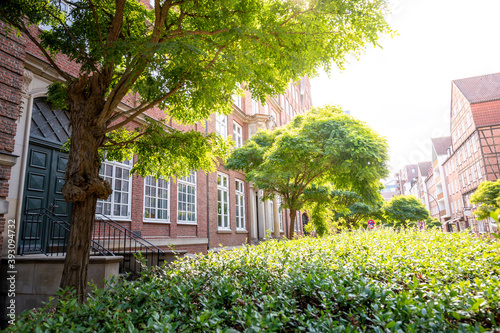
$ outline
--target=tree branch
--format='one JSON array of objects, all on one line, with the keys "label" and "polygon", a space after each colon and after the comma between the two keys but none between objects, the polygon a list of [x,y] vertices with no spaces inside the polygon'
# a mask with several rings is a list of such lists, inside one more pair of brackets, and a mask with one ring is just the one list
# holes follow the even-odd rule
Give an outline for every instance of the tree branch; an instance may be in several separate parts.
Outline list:
[{"label": "tree branch", "polygon": [[111,24],[110,28],[108,31],[106,41],[106,48],[110,48],[115,41],[117,41],[120,35],[123,23],[124,8],[126,0],[115,0],[116,9]]},{"label": "tree branch", "polygon": [[45,48],[43,48],[37,38],[32,35],[31,34],[28,29],[22,21],[20,23],[13,21],[6,16],[1,10],[0,12],[2,17],[10,24],[26,35],[40,50],[51,65],[58,73],[60,75],[67,81],[71,81],[75,78],[63,71],[55,62]]},{"label": "tree branch", "polygon": [[300,12],[296,12],[283,22],[279,25],[282,27],[287,23],[297,16],[300,15],[304,14],[305,13],[313,11],[311,10],[313,9],[308,9],[308,10]]},{"label": "tree branch", "polygon": [[104,47],[102,35],[98,18],[97,14],[95,10],[95,7],[92,0],[88,0],[89,4],[90,7],[93,13],[96,24],[97,29],[101,46]]},{"label": "tree branch", "polygon": [[228,43],[228,44],[221,46],[217,49],[216,53],[210,62],[206,65],[204,69],[207,70],[214,64],[222,51],[223,50],[228,47],[227,46],[231,43]]},{"label": "tree branch", "polygon": [[199,35],[207,35],[212,36],[216,35],[220,33],[227,32],[230,30],[228,29],[217,29],[219,30],[209,31],[184,31],[184,32],[176,30],[172,31],[172,33],[167,36],[166,35],[166,39],[170,39],[174,38],[181,37],[188,35],[194,35],[192,36]]},{"label": "tree branch", "polygon": [[58,17],[52,12],[48,10],[44,10],[57,21],[59,22],[68,35],[75,45],[77,49],[80,53],[87,61],[90,66],[95,70],[93,71],[99,72],[99,71],[96,66],[95,68],[94,62],[83,49],[69,29],[63,20]]},{"label": "tree branch", "polygon": [[182,87],[184,81],[180,81],[174,88],[169,91],[169,93],[158,99],[141,108],[142,107],[140,107],[133,109],[133,113],[129,111],[127,112],[132,115],[121,122],[110,127],[106,129],[105,133],[108,133],[121,127],[122,127],[130,122],[145,111],[154,107],[168,98],[176,92]]},{"label": "tree branch", "polygon": [[137,135],[133,138],[129,140],[121,142],[117,142],[113,140],[108,138],[107,140],[113,144],[111,145],[103,145],[102,148],[109,149],[109,148],[118,147],[122,147],[126,146],[126,145],[134,142],[140,137],[146,134],[147,133],[143,132]]}]

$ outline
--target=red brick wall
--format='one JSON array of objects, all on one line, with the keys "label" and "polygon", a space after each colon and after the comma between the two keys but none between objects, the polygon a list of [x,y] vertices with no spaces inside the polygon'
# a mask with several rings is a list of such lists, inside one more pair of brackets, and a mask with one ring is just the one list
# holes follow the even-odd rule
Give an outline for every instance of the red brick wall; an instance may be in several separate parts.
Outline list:
[{"label": "red brick wall", "polygon": [[[60,69],[77,78],[81,66],[69,60],[69,59],[66,55],[58,54],[55,57],[55,62]],[[48,63],[48,62],[40,49],[32,42],[28,38],[24,36],[24,41],[26,44],[26,53],[28,53],[43,61]],[[32,35],[37,35],[42,31],[38,27],[34,26],[30,26],[30,31]]]},{"label": "red brick wall", "polygon": [[[21,100],[21,91],[24,69],[25,47],[23,41],[17,38],[14,34],[10,34],[5,31],[5,24],[0,21],[0,152],[7,153],[12,153],[14,150],[14,137],[16,130],[16,121],[19,115],[19,107]],[[10,178],[11,166],[0,165],[0,199],[6,199],[9,188],[8,182]],[[6,221],[3,215],[0,215],[0,233],[3,233]],[[1,253],[3,237],[0,237],[0,251]]]}]

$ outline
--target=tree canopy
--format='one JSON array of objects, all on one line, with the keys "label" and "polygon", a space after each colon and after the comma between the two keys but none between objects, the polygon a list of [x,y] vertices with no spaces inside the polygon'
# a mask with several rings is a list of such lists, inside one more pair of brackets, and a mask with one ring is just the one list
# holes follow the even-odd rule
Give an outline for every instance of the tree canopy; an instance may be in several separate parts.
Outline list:
[{"label": "tree canopy", "polygon": [[387,164],[388,158],[386,140],[361,121],[349,116],[338,107],[327,106],[320,108],[314,108],[304,115],[298,115],[287,125],[272,131],[266,130],[260,131],[245,143],[243,147],[235,150],[228,160],[226,168],[245,171],[247,180],[270,196],[277,194],[281,196],[283,207],[291,210],[290,238],[293,236],[295,211],[301,210],[304,204],[309,201],[317,201],[323,189],[315,186],[327,185],[337,189],[348,189],[354,191],[369,201],[373,200],[379,196],[378,191],[381,187],[380,180],[388,174]]},{"label": "tree canopy", "polygon": [[365,201],[361,196],[354,192],[346,190],[339,190],[333,189],[328,192],[316,197],[314,202],[305,204],[306,209],[310,210],[311,216],[311,221],[318,235],[322,236],[328,233],[328,231],[337,231],[343,229],[347,229],[351,230],[361,227],[363,222],[367,222],[369,218],[378,219],[382,219],[382,200],[381,196],[370,201]]},{"label": "tree canopy", "polygon": [[500,209],[500,179],[494,182],[490,181],[486,181],[481,183],[475,192],[470,198],[470,202],[474,204],[478,205],[478,207],[474,213],[478,220],[482,220],[491,217],[498,222],[498,216],[500,212],[496,211]]},{"label": "tree canopy", "polygon": [[416,227],[416,222],[425,220],[430,217],[429,213],[425,206],[414,196],[408,196],[403,195],[394,197],[384,205],[384,213],[386,217],[388,225],[397,228],[401,228]]},{"label": "tree canopy", "polygon": [[[191,170],[214,171],[218,155],[224,158],[228,151],[228,144],[213,134],[203,135],[198,131],[177,131],[164,122],[144,120],[144,113],[156,109],[165,111],[165,119],[184,124],[202,122],[215,112],[227,114],[231,113],[231,95],[239,92],[236,84],[245,82],[247,89],[261,100],[282,93],[291,80],[296,80],[305,75],[314,76],[319,66],[328,71],[334,65],[342,67],[348,56],[360,54],[368,43],[376,45],[381,34],[392,32],[383,17],[387,12],[387,0],[344,0],[312,1],[253,0],[156,0],[150,5],[149,1],[127,0],[5,0],[0,3],[0,14],[3,20],[36,45],[62,79],[52,84],[49,90],[49,99],[55,106],[69,109],[72,135],[63,191],[64,199],[73,203],[69,241],[61,287],[74,286],[78,294],[84,295],[89,250],[97,199],[106,199],[111,193],[110,185],[99,177],[100,149],[108,150],[108,158],[123,158],[134,153],[139,156],[134,171],[159,176],[185,175]],[[78,74],[66,72],[56,58],[61,53],[80,66]],[[130,123],[135,120],[143,123],[131,132]],[[43,23],[43,31],[34,26]],[[121,105],[128,111],[118,111]]]},{"label": "tree canopy", "polygon": [[429,217],[425,222],[425,227],[428,229],[438,229],[442,230],[442,223],[437,218]]}]

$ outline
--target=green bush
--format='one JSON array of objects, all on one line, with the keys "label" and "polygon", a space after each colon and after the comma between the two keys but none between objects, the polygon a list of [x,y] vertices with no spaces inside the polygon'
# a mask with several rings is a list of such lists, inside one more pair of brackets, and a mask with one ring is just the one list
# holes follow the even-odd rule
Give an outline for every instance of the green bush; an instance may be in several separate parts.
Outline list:
[{"label": "green bush", "polygon": [[344,233],[319,239],[307,238],[291,241],[268,241],[256,246],[250,246],[235,250],[209,254],[198,259],[185,259],[157,272],[149,271],[135,282],[119,281],[106,290],[97,290],[87,303],[80,306],[71,298],[60,301],[56,311],[47,308],[22,315],[10,330],[17,332],[185,332],[273,332],[301,331],[314,332],[464,332],[500,331],[500,251],[498,242],[485,241],[465,233],[458,233],[376,230],[377,231]]}]

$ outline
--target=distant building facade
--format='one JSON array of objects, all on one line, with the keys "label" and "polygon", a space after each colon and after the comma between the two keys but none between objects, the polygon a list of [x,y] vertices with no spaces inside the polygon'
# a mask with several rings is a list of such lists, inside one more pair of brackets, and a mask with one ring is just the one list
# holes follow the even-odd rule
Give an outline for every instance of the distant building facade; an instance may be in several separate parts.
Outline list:
[{"label": "distant building facade", "polygon": [[444,230],[449,232],[471,230],[480,235],[496,231],[491,219],[480,221],[476,220],[473,213],[476,207],[470,203],[470,197],[477,189],[480,183],[484,181],[494,181],[500,178],[500,73],[486,75],[456,80],[452,81],[451,94],[450,125],[450,136],[431,139],[432,143],[432,161],[404,166],[396,175],[397,195],[414,195],[424,203],[433,217],[440,219]]},{"label": "distant building facade", "polygon": [[470,202],[470,196],[474,193],[481,182],[486,181],[494,181],[500,178],[500,73],[485,75],[452,81],[452,95],[450,115],[450,130],[452,141],[449,149],[450,157],[446,164],[447,182],[453,195],[450,200],[454,213],[454,218],[450,220],[452,227],[461,230],[472,228],[479,234],[492,232],[491,220],[477,221],[472,214],[476,207],[472,206]]}]

